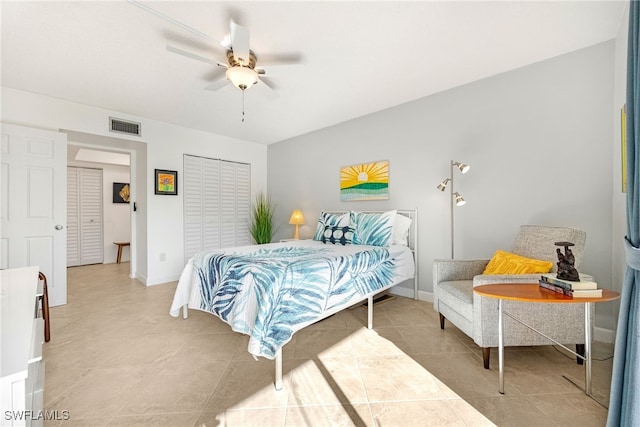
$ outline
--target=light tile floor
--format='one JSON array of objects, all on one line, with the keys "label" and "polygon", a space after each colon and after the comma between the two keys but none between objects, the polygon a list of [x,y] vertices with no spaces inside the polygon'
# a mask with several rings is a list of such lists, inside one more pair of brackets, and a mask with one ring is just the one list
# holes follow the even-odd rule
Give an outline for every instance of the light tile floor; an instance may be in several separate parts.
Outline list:
[{"label": "light tile floor", "polygon": [[[69,413],[70,419],[44,422],[48,426],[315,426],[483,426],[604,426],[607,410],[565,379],[565,375],[580,385],[584,383],[583,368],[550,346],[506,349],[505,396],[498,393],[497,353],[492,354],[492,369],[483,369],[480,349],[465,335],[449,324],[442,332],[432,304],[399,297],[375,306],[374,331],[366,330],[366,307],[351,308],[298,332],[284,350],[284,390],[273,390],[274,363],[268,360],[255,361],[246,351],[247,337],[236,333],[212,315],[191,309],[188,321],[168,315],[176,283],[147,287],[127,277],[129,263],[68,268],[68,305],[51,308],[52,340],[46,344],[45,410]],[[598,400],[607,404],[611,360],[593,362],[593,393]],[[611,345],[595,343],[594,358],[605,359],[612,354]]]}]

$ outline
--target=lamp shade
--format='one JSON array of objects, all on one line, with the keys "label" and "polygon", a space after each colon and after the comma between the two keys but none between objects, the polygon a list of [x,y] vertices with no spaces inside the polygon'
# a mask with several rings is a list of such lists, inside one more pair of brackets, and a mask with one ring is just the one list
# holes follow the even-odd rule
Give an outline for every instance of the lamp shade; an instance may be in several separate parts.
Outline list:
[{"label": "lamp shade", "polygon": [[290,218],[289,220],[289,224],[301,225],[304,224],[304,217],[300,209],[295,209],[292,213]]},{"label": "lamp shade", "polygon": [[443,191],[445,190],[450,180],[449,178],[445,178],[437,187],[438,190]]},{"label": "lamp shade", "polygon": [[254,85],[258,80],[258,76],[255,70],[247,67],[239,66],[227,68],[226,74],[226,78],[230,81],[237,87],[242,90],[244,90]]},{"label": "lamp shade", "polygon": [[466,164],[459,162],[453,162],[454,166],[457,166],[461,173],[464,174],[468,172],[470,168],[470,166]]}]

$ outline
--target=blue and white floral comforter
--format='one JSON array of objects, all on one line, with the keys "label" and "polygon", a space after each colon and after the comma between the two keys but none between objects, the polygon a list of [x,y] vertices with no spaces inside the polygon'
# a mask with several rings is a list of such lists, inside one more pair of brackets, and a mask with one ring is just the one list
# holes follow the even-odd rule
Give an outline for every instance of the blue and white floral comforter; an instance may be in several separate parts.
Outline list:
[{"label": "blue and white floral comforter", "polygon": [[308,240],[283,243],[244,247],[198,254],[191,259],[182,274],[175,293],[170,314],[177,318],[183,305],[214,314],[230,325],[233,330],[250,336],[248,350],[251,354],[273,359],[277,350],[289,342],[295,332],[333,312],[338,311],[396,284],[413,277],[415,268],[412,254],[408,248],[399,246],[388,248],[356,245],[340,246]]}]

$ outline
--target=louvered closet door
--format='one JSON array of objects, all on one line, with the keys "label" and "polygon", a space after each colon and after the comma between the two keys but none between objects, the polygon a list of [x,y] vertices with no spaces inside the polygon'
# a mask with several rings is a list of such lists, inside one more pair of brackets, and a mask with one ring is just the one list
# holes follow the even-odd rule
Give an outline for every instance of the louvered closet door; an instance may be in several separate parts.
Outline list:
[{"label": "louvered closet door", "polygon": [[103,263],[104,259],[103,244],[103,201],[102,170],[95,169],[67,167],[67,266],[72,266]]},{"label": "louvered closet door", "polygon": [[236,197],[235,234],[235,246],[241,246],[248,245],[252,243],[249,231],[250,215],[250,196],[250,165],[238,163],[236,166],[236,188],[235,193]]},{"label": "louvered closet door", "polygon": [[78,168],[72,167],[67,167],[67,231],[67,266],[75,266],[80,265],[80,246],[79,223],[79,192],[78,183],[79,177]]},{"label": "louvered closet door", "polygon": [[183,182],[184,200],[183,204],[184,222],[184,246],[185,264],[193,255],[202,250],[204,244],[203,225],[204,221],[203,216],[203,183],[204,179],[202,171],[204,166],[202,158],[184,155],[184,175]]},{"label": "louvered closet door", "polygon": [[223,161],[221,164],[220,199],[221,221],[221,247],[233,247],[235,243],[235,164]]},{"label": "louvered closet door", "polygon": [[103,241],[103,211],[102,170],[94,169],[80,169],[80,236],[80,252],[83,265],[89,264],[104,263],[103,250],[104,246]]},{"label": "louvered closet door", "polygon": [[203,171],[204,183],[202,191],[203,197],[203,250],[211,250],[221,248],[221,228],[220,189],[220,161],[212,159],[203,159]]},{"label": "louvered closet door", "polygon": [[249,165],[236,163],[232,162],[222,161],[221,164],[220,202],[222,226],[221,231],[221,248],[246,245],[250,244],[248,236],[248,222],[247,222],[249,210],[249,175],[247,172]]},{"label": "louvered closet door", "polygon": [[248,222],[250,207],[250,165],[185,155],[184,160],[184,210],[185,262],[200,251],[217,249],[223,247],[232,247],[250,244],[248,229]]}]

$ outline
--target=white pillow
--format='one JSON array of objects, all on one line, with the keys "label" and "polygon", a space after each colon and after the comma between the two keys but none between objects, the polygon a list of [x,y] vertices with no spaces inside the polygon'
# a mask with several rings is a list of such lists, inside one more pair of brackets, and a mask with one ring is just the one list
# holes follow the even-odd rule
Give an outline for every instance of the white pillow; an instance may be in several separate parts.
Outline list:
[{"label": "white pillow", "polygon": [[393,229],[393,245],[399,245],[408,246],[408,237],[410,226],[412,222],[412,219],[406,216],[398,213],[395,217]]}]

